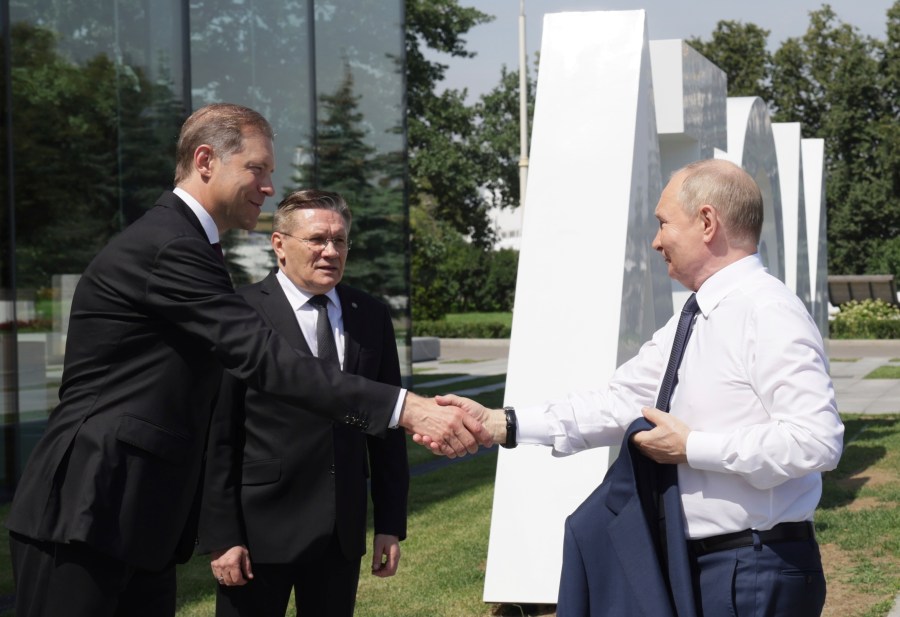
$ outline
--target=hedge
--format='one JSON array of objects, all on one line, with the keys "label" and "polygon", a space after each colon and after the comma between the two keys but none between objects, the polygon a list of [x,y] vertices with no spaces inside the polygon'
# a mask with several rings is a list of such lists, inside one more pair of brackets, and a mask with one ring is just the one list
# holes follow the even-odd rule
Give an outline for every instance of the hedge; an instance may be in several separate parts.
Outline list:
[{"label": "hedge", "polygon": [[473,323],[459,322],[450,322],[443,320],[414,320],[413,325],[413,336],[430,336],[442,338],[471,338],[502,339],[509,338],[511,333],[511,326],[505,323],[495,322],[477,322]]},{"label": "hedge", "polygon": [[830,338],[835,339],[900,339],[900,309],[881,300],[865,300],[863,301],[851,301],[840,306],[840,312],[836,314],[830,325]]}]

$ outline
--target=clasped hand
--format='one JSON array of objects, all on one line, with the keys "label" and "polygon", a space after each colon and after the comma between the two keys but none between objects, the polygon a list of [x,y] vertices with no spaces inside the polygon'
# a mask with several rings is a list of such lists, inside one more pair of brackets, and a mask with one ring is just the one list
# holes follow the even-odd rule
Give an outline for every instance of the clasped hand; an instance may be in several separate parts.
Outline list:
[{"label": "clasped hand", "polygon": [[456,397],[456,401],[472,403],[468,408],[451,400],[451,397],[438,397],[434,399],[428,399],[408,392],[400,416],[399,424],[412,436],[415,442],[431,449],[434,453],[444,455],[451,458],[477,452],[479,445],[489,447],[493,445],[493,436],[482,423],[483,414],[479,414],[478,408],[485,409],[473,401]]},{"label": "clasped hand", "polygon": [[[444,409],[453,409],[460,410],[466,419],[466,423],[473,422],[480,427],[474,449],[466,450],[470,453],[474,453],[477,449],[479,444],[485,447],[491,447],[495,442],[502,443],[506,438],[505,415],[502,410],[493,410],[485,407],[473,400],[455,395],[442,395],[434,397],[435,402]],[[414,442],[430,449],[435,453],[451,456],[447,443],[436,437],[434,433],[407,429],[413,438]]]}]

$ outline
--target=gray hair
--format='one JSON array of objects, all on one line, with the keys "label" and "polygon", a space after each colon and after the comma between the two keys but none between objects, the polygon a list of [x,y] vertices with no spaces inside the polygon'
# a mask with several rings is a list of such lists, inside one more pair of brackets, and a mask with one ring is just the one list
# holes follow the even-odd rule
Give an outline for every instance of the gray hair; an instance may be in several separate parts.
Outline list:
[{"label": "gray hair", "polygon": [[352,221],[352,212],[341,195],[335,192],[312,189],[300,189],[292,192],[278,204],[274,217],[274,230],[289,233],[294,226],[293,213],[299,210],[312,209],[332,210],[342,216],[349,233]]},{"label": "gray hair", "polygon": [[722,219],[726,231],[736,239],[749,240],[758,245],[761,234],[763,219],[763,201],[761,192],[756,182],[745,170],[730,162],[723,160],[708,159],[692,163],[676,171],[673,175],[684,174],[684,179],[679,191],[678,200],[685,212],[695,217],[701,206],[707,204],[714,207]]}]

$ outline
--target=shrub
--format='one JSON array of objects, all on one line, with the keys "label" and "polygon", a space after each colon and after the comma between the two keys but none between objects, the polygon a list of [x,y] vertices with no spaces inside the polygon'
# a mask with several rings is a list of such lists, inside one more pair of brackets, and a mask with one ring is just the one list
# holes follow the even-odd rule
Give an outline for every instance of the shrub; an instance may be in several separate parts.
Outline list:
[{"label": "shrub", "polygon": [[511,333],[511,327],[508,323],[496,322],[453,322],[442,320],[414,320],[413,325],[413,336],[432,336],[442,338],[479,338],[498,339],[509,338]]},{"label": "shrub", "polygon": [[862,301],[851,301],[841,305],[839,313],[835,316],[830,325],[831,337],[835,339],[900,339],[900,308],[880,300],[864,300]]}]

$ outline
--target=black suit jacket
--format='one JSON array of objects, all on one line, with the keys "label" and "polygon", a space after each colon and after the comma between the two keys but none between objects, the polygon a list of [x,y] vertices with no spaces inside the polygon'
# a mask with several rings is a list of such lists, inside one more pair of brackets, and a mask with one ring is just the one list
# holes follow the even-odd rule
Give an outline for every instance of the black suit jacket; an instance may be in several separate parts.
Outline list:
[{"label": "black suit jacket", "polygon": [[633,434],[653,427],[641,417],[629,426],[618,457],[601,484],[566,520],[562,569],[557,610],[558,617],[696,617],[687,542],[685,538],[680,494],[676,478],[671,476],[661,495],[665,508],[665,544],[668,552],[667,571],[663,573],[655,545],[658,514],[653,477],[663,466],[642,455],[631,442]]},{"label": "black suit jacket", "polygon": [[286,340],[267,327],[256,311],[234,292],[222,261],[210,244],[197,218],[177,196],[166,191],[149,212],[109,242],[85,270],[73,298],[60,400],[30,458],[16,492],[7,524],[10,530],[32,538],[58,542],[81,541],[106,554],[143,569],[160,569],[175,560],[187,560],[193,548],[202,463],[211,411],[220,384],[223,367],[235,377],[295,405],[379,435],[385,431],[398,396],[398,388],[344,374],[294,350]]},{"label": "black suit jacket", "polygon": [[[249,388],[242,382],[226,374],[211,425],[208,462],[199,534],[201,551],[223,550],[241,544],[248,546],[254,563],[292,563],[306,550],[328,540],[335,530],[346,559],[357,559],[365,553],[368,466],[367,453],[371,463],[371,480],[376,532],[405,537],[409,472],[404,431],[391,429],[385,438],[368,436],[313,414],[307,413]],[[367,294],[341,284],[336,288],[341,302],[345,337],[344,371],[397,386],[401,377],[394,331],[387,307]],[[238,290],[273,329],[281,333],[294,347],[310,352],[290,303],[276,277],[275,271],[262,281]]]}]

